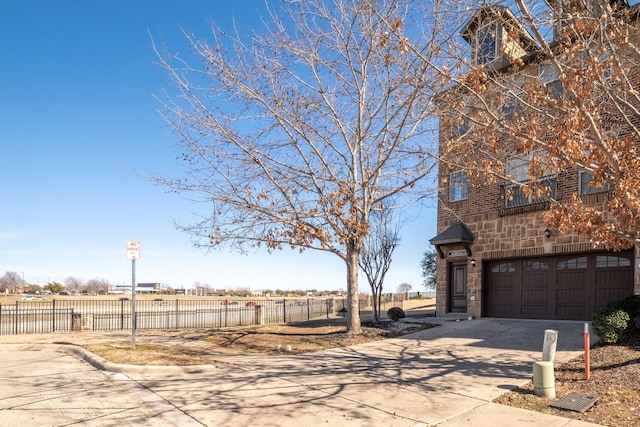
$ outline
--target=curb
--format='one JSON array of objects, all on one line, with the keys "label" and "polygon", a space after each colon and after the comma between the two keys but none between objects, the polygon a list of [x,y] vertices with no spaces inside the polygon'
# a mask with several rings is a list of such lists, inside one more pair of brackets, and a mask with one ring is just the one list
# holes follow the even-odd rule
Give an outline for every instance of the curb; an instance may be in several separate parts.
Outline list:
[{"label": "curb", "polygon": [[102,371],[117,373],[143,373],[150,372],[171,374],[192,373],[199,373],[219,367],[213,364],[199,365],[142,365],[120,364],[109,361],[89,351],[82,347],[68,344],[1,344],[0,351],[8,350],[21,351],[37,351],[50,350],[69,354],[85,362]]}]

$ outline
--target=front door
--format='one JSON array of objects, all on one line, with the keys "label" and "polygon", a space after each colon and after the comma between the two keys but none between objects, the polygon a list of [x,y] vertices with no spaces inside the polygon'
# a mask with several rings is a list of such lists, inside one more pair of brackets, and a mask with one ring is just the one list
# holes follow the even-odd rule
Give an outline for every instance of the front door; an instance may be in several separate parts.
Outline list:
[{"label": "front door", "polygon": [[451,263],[449,282],[450,292],[449,291],[450,299],[450,312],[459,312],[466,313],[467,309],[467,263]]}]

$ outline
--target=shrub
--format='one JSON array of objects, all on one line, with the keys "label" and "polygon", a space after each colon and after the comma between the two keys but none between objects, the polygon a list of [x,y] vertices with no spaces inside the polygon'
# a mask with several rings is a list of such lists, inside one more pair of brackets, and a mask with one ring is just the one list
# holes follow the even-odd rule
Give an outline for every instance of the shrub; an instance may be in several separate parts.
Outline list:
[{"label": "shrub", "polygon": [[387,316],[392,319],[392,320],[397,321],[402,318],[405,318],[405,314],[403,310],[401,308],[397,307],[391,307],[387,312]]},{"label": "shrub", "polygon": [[627,328],[630,318],[629,314],[625,310],[622,302],[611,302],[597,311],[594,315],[592,323],[594,329],[603,343],[617,343],[620,338],[620,334]]}]

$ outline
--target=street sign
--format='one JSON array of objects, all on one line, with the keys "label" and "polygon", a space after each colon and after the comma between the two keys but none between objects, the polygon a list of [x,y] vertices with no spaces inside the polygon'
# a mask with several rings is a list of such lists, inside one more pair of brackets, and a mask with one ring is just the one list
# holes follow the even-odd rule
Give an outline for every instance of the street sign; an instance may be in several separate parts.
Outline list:
[{"label": "street sign", "polygon": [[140,258],[140,242],[138,241],[127,241],[126,244],[126,254],[127,260],[139,260]]}]

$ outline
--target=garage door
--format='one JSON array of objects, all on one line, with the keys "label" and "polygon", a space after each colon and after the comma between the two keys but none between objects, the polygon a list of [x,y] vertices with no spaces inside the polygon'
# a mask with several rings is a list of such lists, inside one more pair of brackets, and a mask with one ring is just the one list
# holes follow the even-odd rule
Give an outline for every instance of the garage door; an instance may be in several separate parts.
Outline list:
[{"label": "garage door", "polygon": [[560,256],[490,261],[485,264],[485,276],[483,316],[538,319],[590,320],[596,310],[611,301],[623,299],[633,294],[633,251],[617,252],[595,253]]}]

